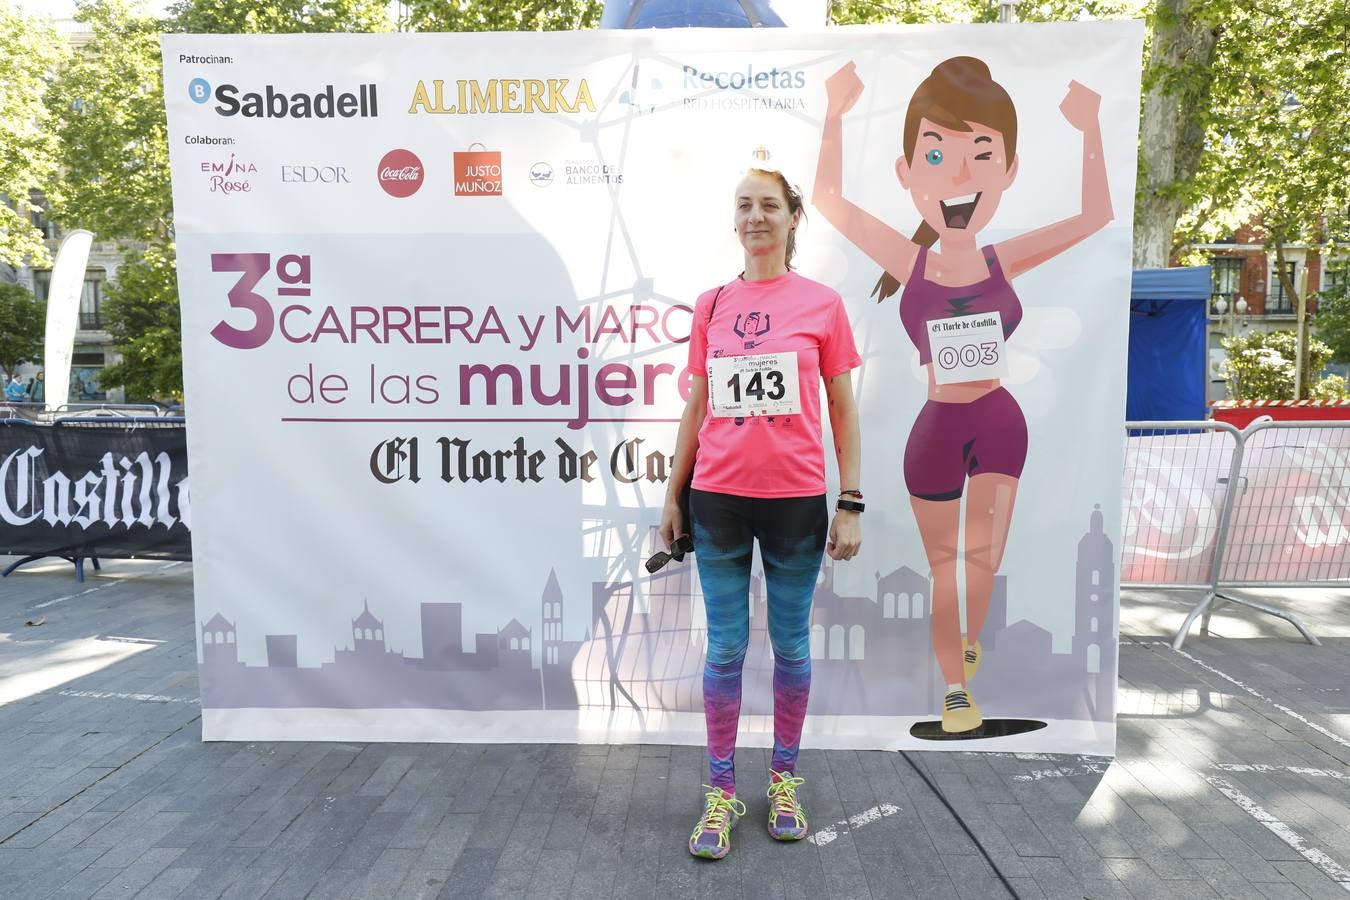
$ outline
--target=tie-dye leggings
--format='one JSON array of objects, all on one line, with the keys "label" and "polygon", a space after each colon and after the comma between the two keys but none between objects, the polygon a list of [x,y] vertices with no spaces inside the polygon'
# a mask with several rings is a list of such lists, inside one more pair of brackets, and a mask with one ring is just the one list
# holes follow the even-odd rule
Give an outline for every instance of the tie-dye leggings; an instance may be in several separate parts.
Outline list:
[{"label": "tie-dye leggings", "polygon": [[749,589],[753,543],[758,539],[767,585],[768,631],[774,655],[774,746],[771,768],[778,772],[794,772],[810,686],[810,612],[828,529],[825,495],[794,498],[752,498],[693,490],[690,503],[697,562],[707,615],[708,645],[703,687],[712,786],[734,793],[734,755],[741,700],[741,672],[749,642]]}]

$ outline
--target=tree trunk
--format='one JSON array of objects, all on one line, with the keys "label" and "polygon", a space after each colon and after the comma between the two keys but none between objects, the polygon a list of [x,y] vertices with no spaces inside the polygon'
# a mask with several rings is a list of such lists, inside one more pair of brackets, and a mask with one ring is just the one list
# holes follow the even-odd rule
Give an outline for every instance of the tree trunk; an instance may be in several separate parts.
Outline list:
[{"label": "tree trunk", "polygon": [[1153,15],[1154,24],[1153,41],[1146,73],[1140,141],[1141,181],[1137,192],[1133,260],[1134,267],[1167,267],[1172,250],[1176,223],[1188,202],[1185,186],[1195,175],[1204,145],[1204,114],[1209,101],[1212,76],[1211,68],[1220,28],[1198,21],[1195,8],[1198,0],[1158,0]]}]

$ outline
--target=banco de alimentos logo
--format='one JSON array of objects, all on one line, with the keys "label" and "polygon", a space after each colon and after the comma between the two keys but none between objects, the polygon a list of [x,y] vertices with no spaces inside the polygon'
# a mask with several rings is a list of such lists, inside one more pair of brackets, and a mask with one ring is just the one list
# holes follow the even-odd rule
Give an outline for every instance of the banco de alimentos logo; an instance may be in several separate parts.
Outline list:
[{"label": "banco de alimentos logo", "polygon": [[315,91],[294,91],[278,89],[276,85],[266,84],[260,90],[244,88],[231,83],[223,83],[213,87],[206,79],[198,77],[191,80],[188,86],[189,98],[195,103],[206,104],[214,100],[213,110],[222,117],[319,119],[342,118],[370,118],[379,117],[376,83],[362,83],[354,89],[341,90],[333,84],[328,84]]}]

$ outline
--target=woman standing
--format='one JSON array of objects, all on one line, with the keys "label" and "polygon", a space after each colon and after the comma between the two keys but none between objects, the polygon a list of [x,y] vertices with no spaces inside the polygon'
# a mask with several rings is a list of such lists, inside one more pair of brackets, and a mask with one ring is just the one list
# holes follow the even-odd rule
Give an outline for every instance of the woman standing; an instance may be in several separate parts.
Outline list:
[{"label": "woman standing", "polygon": [[[660,530],[667,545],[691,529],[706,608],[708,645],[703,687],[711,775],[705,810],[688,841],[693,855],[718,860],[730,851],[730,830],[746,809],[735,793],[734,754],[741,699],[741,672],[749,641],[749,586],[753,544],[758,539],[767,584],[769,633],[774,655],[774,747],[771,765],[768,830],[775,839],[789,841],[805,837],[808,825],[796,792],[805,781],[796,773],[797,752],[809,693],[811,667],[809,637],[811,603],[824,550],[835,560],[851,560],[860,547],[859,430],[849,371],[860,364],[842,300],[836,292],[791,271],[796,229],[803,215],[803,199],[780,172],[755,168],[736,187],[734,225],[744,251],[744,271],[736,279],[697,298],[689,350],[692,389],[679,428],[672,472]],[[842,489],[833,521],[828,524],[819,386],[824,379]],[[683,522],[678,498],[692,471],[691,523]]]},{"label": "woman standing", "polygon": [[[979,58],[955,57],[938,64],[914,92],[907,110],[896,173],[923,220],[916,233],[909,238],[842,197],[842,118],[864,89],[851,62],[827,80],[828,104],[812,201],[846,238],[885,269],[877,290],[882,300],[905,284],[900,301],[900,322],[915,345],[928,376],[928,399],[914,423],[903,455],[904,478],[933,577],[933,645],[946,685],[942,716],[943,730],[960,733],[980,727],[983,718],[967,686],[982,661],[979,635],[989,609],[995,577],[1001,565],[1027,449],[1027,424],[1018,403],[993,373],[1006,368],[1005,342],[1022,320],[1022,306],[1010,280],[1053,258],[1105,226],[1113,217],[1098,115],[1100,96],[1074,80],[1059,108],[1070,125],[1083,133],[1080,213],[994,245],[978,246],[978,231],[989,223],[1017,171],[1017,114],[1011,99]],[[966,591],[966,633],[962,635],[957,587],[958,540],[965,494],[963,559]],[[943,336],[977,327],[983,329],[978,342],[944,341]]]}]

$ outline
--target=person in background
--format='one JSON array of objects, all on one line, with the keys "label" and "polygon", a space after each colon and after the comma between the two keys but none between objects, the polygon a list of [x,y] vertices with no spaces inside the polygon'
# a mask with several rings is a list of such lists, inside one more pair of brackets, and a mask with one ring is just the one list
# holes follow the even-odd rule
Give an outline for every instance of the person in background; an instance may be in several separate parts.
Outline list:
[{"label": "person in background", "polygon": [[28,396],[25,387],[22,383],[19,375],[16,372],[11,378],[5,389],[5,397],[8,402],[22,402],[26,401]]}]

